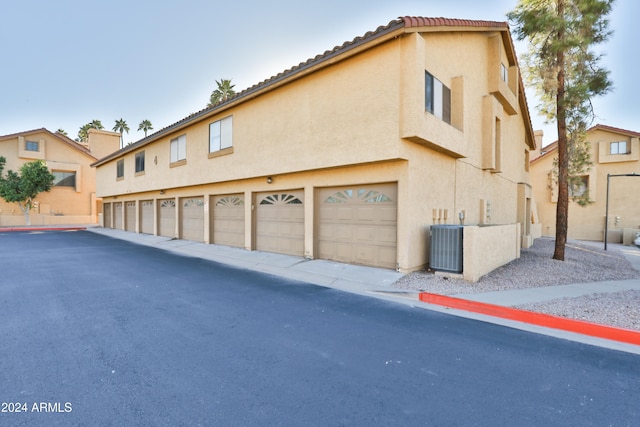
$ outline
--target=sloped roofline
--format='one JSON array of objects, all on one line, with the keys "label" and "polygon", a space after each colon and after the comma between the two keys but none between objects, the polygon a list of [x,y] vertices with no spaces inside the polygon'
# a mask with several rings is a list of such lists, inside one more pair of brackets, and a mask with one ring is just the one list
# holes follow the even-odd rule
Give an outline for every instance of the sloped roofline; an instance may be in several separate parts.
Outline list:
[{"label": "sloped roofline", "polygon": [[71,148],[80,152],[92,158],[97,160],[97,158],[91,154],[90,150],[86,147],[82,145],[71,139],[65,135],[58,132],[54,133],[45,128],[36,129],[5,135],[0,135],[0,141],[12,139],[22,136],[25,137],[33,134],[40,133],[45,133],[57,139],[63,143]]},{"label": "sloped roofline", "polygon": [[[634,137],[640,137],[640,132],[637,132],[620,128],[600,124],[596,124],[585,131],[588,133],[598,130],[600,130],[627,136]],[[536,158],[531,161],[532,164],[537,162],[540,159],[545,158],[558,150],[558,142],[557,140],[552,143],[544,147],[544,153],[542,153]]]},{"label": "sloped roofline", "polygon": [[[250,87],[225,100],[190,115],[154,133],[95,162],[90,166],[99,166],[123,155],[138,149],[184,128],[193,123],[214,115],[280,86],[294,79],[300,78],[322,67],[333,64],[348,54],[352,55],[375,46],[407,31],[427,31],[432,32],[445,31],[497,31],[501,32],[509,61],[518,64],[508,22],[443,18],[415,17],[405,16],[392,21],[388,24],[366,33],[331,49]],[[519,94],[520,105],[527,132],[526,140],[531,150],[535,149],[535,141],[521,75],[520,77]]]}]

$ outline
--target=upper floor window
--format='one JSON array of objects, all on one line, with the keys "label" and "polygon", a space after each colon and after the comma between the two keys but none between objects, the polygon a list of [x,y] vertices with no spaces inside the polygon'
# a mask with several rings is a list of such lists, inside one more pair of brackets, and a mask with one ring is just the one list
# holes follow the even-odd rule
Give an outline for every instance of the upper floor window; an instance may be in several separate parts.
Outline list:
[{"label": "upper floor window", "polygon": [[233,147],[232,134],[232,115],[210,124],[210,131],[209,152],[211,153]]},{"label": "upper floor window", "polygon": [[186,160],[186,135],[182,135],[178,137],[171,140],[170,145],[170,162],[172,163],[177,162],[182,160]]},{"label": "upper floor window", "polygon": [[38,152],[39,150],[39,142],[37,141],[28,141],[27,139],[25,146],[25,150],[28,151],[33,151]]},{"label": "upper floor window", "polygon": [[449,124],[451,123],[451,90],[431,74],[425,71],[425,110],[430,113]]},{"label": "upper floor window", "polygon": [[76,172],[62,171],[57,171],[53,170],[52,173],[54,177],[53,186],[62,187],[70,187],[75,188],[76,184],[75,185],[76,177]]},{"label": "upper floor window", "polygon": [[124,176],[124,159],[121,159],[117,161],[117,178],[123,178]]},{"label": "upper floor window", "polygon": [[506,83],[508,83],[508,70],[507,66],[504,65],[504,63],[501,63],[501,79]]},{"label": "upper floor window", "polygon": [[569,192],[569,197],[579,197],[584,196],[588,194],[589,184],[589,176],[585,175],[586,176],[581,176],[570,179]]},{"label": "upper floor window", "polygon": [[610,153],[611,155],[622,154],[629,154],[626,141],[620,141],[616,142],[611,142],[610,145]]},{"label": "upper floor window", "polygon": [[146,152],[142,151],[135,154],[135,172],[137,173],[144,172],[145,170],[145,153]]}]

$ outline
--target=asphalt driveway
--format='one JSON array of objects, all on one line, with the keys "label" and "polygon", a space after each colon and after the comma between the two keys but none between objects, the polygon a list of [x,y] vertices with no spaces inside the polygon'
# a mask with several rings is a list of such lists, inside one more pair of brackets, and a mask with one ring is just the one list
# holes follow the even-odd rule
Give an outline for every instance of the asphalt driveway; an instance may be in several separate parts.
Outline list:
[{"label": "asphalt driveway", "polygon": [[0,425],[495,425],[637,425],[640,421],[640,356],[585,345],[296,282],[140,246],[83,231],[0,234]]}]

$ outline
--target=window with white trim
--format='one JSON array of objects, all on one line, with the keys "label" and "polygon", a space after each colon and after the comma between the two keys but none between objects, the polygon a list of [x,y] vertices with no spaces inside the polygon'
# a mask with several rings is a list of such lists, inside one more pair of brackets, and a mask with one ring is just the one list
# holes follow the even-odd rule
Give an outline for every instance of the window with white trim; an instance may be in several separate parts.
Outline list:
[{"label": "window with white trim", "polygon": [[233,138],[232,125],[233,123],[232,116],[230,116],[214,122],[210,124],[210,129],[209,152],[212,153],[233,147]]},{"label": "window with white trim", "polygon": [[425,110],[430,113],[449,124],[451,124],[451,90],[440,81],[427,71],[425,71]]},{"label": "window with white trim", "polygon": [[187,159],[186,158],[186,135],[182,135],[176,138],[175,138],[170,141],[170,162],[172,163]]},{"label": "window with white trim", "polygon": [[619,141],[615,142],[611,142],[610,145],[610,154],[612,155],[625,154],[629,154],[626,141]]}]

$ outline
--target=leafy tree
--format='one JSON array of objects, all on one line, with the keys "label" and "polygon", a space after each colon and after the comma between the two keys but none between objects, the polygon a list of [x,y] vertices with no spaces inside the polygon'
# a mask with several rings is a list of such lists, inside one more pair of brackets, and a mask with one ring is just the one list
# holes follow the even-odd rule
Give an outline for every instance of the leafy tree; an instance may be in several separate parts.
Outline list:
[{"label": "leafy tree", "polygon": [[217,87],[210,96],[210,103],[206,106],[210,107],[220,102],[225,101],[235,95],[234,89],[235,85],[231,84],[231,79],[222,79],[219,81],[216,80]]},{"label": "leafy tree", "polygon": [[121,119],[115,121],[115,126],[114,124],[113,131],[115,132],[119,132],[121,135],[121,142],[120,147],[122,148],[124,145],[123,137],[123,133],[125,132],[129,133],[129,128],[125,120],[121,118]]},{"label": "leafy tree", "polygon": [[91,129],[96,129],[100,130],[104,128],[100,120],[96,120],[94,119],[93,121],[82,126],[79,131],[77,140],[80,141],[87,141],[88,139],[88,131]]},{"label": "leafy tree", "polygon": [[54,177],[48,169],[45,162],[42,160],[26,163],[21,166],[19,174],[11,170],[7,170],[7,176],[3,178],[2,174],[6,160],[4,157],[0,157],[0,197],[10,203],[17,203],[24,215],[26,226],[31,225],[29,213],[33,207],[34,200],[39,193],[49,191],[53,185]]},{"label": "leafy tree", "polygon": [[64,130],[60,128],[55,132],[61,134],[65,136],[68,136],[68,133]]},{"label": "leafy tree", "polygon": [[149,120],[145,119],[139,125],[138,131],[142,130],[145,134],[145,137],[147,137],[147,133],[149,130],[153,130],[152,124]]},{"label": "leafy tree", "polygon": [[607,93],[611,87],[608,71],[600,65],[601,56],[593,51],[592,47],[606,41],[610,35],[607,17],[612,8],[613,0],[520,0],[517,7],[507,15],[515,28],[515,34],[519,40],[528,39],[530,43],[529,51],[525,56],[525,71],[528,80],[535,88],[541,100],[538,110],[546,117],[548,122],[556,121],[558,136],[558,156],[557,163],[558,197],[556,217],[556,239],[553,259],[564,260],[568,226],[569,184],[578,182],[579,178],[591,165],[588,145],[586,141],[586,131],[595,116],[591,102],[593,97]]}]

